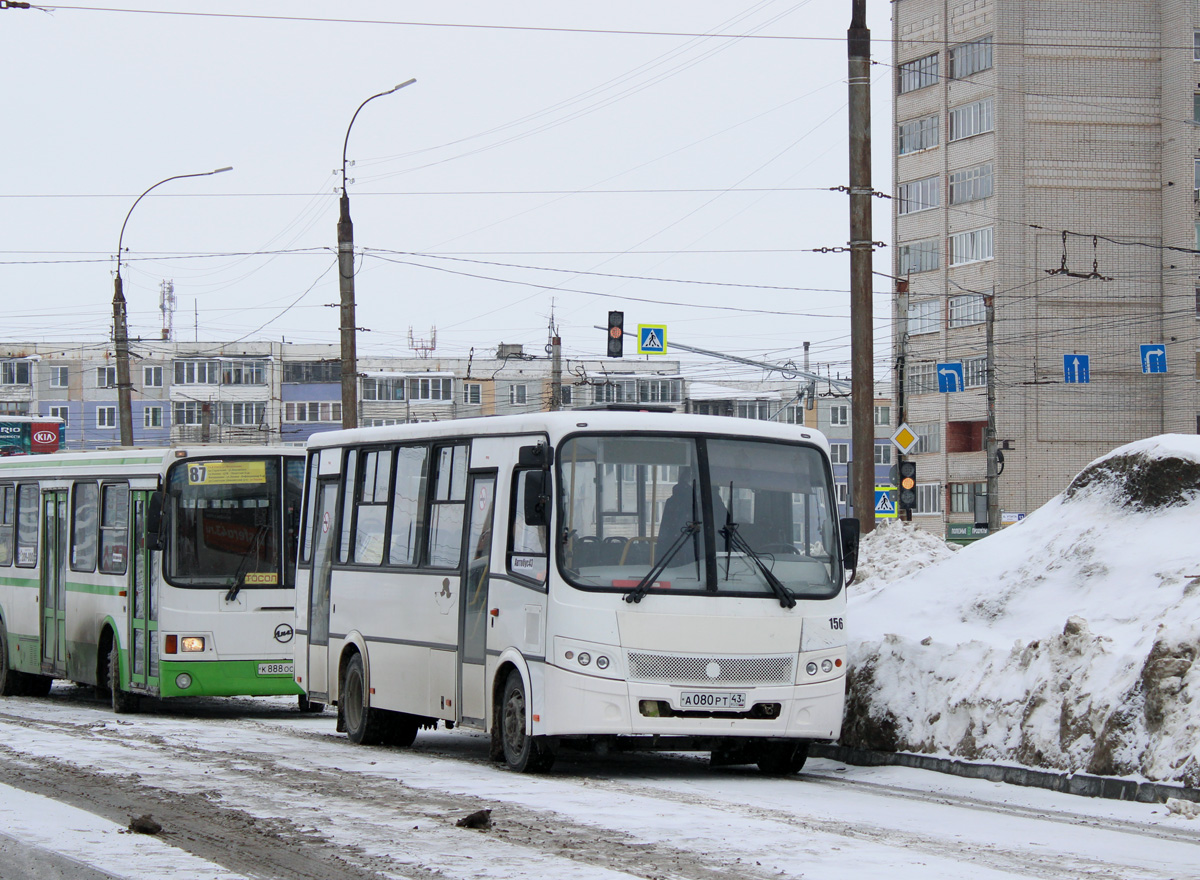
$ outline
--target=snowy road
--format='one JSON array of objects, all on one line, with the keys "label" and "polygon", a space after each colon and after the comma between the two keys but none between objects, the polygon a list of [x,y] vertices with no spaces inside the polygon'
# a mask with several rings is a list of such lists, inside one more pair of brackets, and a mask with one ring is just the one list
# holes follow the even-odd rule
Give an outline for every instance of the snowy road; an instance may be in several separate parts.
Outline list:
[{"label": "snowy road", "polygon": [[[462,732],[421,733],[413,750],[355,747],[334,730],[334,715],[301,716],[288,701],[213,700],[158,707],[138,716],[115,716],[84,690],[59,684],[46,700],[0,699],[0,880],[61,877],[195,880],[381,878],[554,878],[560,880],[771,878],[1100,878],[1195,878],[1200,876],[1200,820],[1189,821],[1158,806],[1092,800],[895,768],[859,768],[813,759],[798,778],[770,780],[749,767],[712,769],[700,758],[676,755],[562,756],[552,774],[520,777],[488,763],[485,738]],[[156,838],[124,832],[130,818],[148,813],[164,827]],[[459,828],[455,821],[482,807],[493,810],[489,830]]]}]

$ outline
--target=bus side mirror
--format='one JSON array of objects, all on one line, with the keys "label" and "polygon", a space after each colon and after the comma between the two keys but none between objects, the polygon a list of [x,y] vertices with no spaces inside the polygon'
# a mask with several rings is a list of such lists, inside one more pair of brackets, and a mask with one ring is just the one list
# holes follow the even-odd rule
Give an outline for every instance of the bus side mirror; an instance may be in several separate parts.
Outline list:
[{"label": "bus side mirror", "polygon": [[163,520],[164,494],[161,490],[156,490],[150,496],[147,511],[146,525],[147,537],[147,544],[151,549],[160,550],[164,549],[166,542],[166,535]]},{"label": "bus side mirror", "polygon": [[547,526],[549,522],[547,507],[549,500],[548,493],[549,475],[547,471],[539,470],[531,470],[523,473],[524,487],[524,516],[525,524],[529,526]]},{"label": "bus side mirror", "polygon": [[843,565],[845,569],[857,569],[860,538],[860,524],[858,518],[841,518],[840,523]]},{"label": "bus side mirror", "polygon": [[544,442],[520,447],[518,451],[518,467],[549,469],[552,463],[552,451],[550,446]]}]

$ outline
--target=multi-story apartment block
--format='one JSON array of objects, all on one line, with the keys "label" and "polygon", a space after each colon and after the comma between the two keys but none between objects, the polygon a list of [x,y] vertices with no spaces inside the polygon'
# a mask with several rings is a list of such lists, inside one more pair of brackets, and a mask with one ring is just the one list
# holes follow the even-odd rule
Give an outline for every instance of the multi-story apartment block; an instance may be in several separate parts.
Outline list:
[{"label": "multi-story apartment block", "polygon": [[[1196,254],[1200,213],[1200,6],[1181,0],[1138,0],[1098,5],[1075,0],[897,0],[892,4],[895,56],[893,154],[893,274],[909,282],[895,297],[894,343],[902,365],[896,391],[901,416],[916,433],[919,493],[916,520],[932,529],[969,530],[988,476],[984,447],[989,376],[994,389],[996,434],[1004,459],[997,492],[1005,520],[1030,512],[1064,489],[1081,467],[1119,444],[1160,433],[1200,431],[1196,389],[1200,284]],[[961,364],[963,388],[939,391],[938,379],[947,364]],[[989,297],[994,352],[988,356]]]}]

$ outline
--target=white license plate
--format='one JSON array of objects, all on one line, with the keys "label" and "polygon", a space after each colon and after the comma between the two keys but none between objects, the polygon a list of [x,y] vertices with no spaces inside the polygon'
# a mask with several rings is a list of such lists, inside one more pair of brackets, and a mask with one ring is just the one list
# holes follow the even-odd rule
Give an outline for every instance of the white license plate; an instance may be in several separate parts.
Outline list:
[{"label": "white license plate", "polygon": [[294,663],[290,662],[278,662],[274,663],[258,663],[258,675],[262,676],[273,675],[294,675]]},{"label": "white license plate", "polygon": [[717,693],[713,692],[682,692],[679,698],[679,708],[684,709],[728,709],[745,710],[747,693],[737,692]]}]

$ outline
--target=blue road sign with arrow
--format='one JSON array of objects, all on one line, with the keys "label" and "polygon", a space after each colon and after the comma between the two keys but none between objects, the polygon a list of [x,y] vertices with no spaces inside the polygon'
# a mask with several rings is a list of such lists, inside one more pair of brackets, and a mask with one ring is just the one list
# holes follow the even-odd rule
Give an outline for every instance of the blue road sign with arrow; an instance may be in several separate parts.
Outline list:
[{"label": "blue road sign with arrow", "polygon": [[1063,356],[1064,368],[1064,381],[1069,384],[1076,383],[1086,384],[1090,382],[1089,355],[1069,354]]},{"label": "blue road sign with arrow", "polygon": [[1144,344],[1140,346],[1142,372],[1145,374],[1168,373],[1165,345],[1159,344]]},{"label": "blue road sign with arrow", "polygon": [[943,393],[958,392],[964,390],[964,370],[962,362],[940,363],[936,364],[938,383],[938,392]]}]

